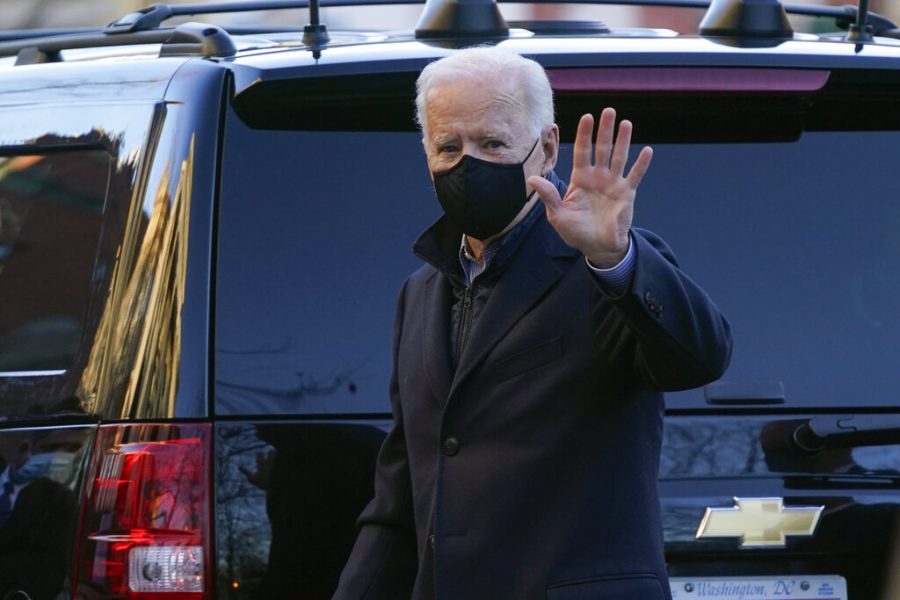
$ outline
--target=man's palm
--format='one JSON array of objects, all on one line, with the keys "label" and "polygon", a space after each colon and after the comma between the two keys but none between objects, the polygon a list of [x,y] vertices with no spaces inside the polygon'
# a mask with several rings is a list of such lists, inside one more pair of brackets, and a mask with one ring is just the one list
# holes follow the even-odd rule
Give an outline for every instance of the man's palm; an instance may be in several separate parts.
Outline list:
[{"label": "man's palm", "polygon": [[582,252],[595,266],[603,268],[613,266],[623,258],[628,249],[628,232],[631,226],[636,189],[651,163],[652,149],[644,147],[627,175],[625,169],[630,148],[632,125],[628,120],[620,124],[615,146],[613,140],[616,114],[613,108],[607,108],[602,112],[598,126],[596,147],[592,150],[591,138],[595,119],[589,114],[583,115],[578,125],[573,154],[573,168],[567,193],[563,199],[548,180],[533,176],[527,181],[536,191],[544,203],[549,221],[566,243]]}]

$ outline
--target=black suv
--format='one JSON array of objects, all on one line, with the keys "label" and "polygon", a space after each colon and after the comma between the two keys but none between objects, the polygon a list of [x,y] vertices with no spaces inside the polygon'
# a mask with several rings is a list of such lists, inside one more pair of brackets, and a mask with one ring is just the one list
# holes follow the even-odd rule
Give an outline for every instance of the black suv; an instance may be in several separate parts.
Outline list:
[{"label": "black suv", "polygon": [[[636,124],[635,141],[655,146],[654,164],[642,185],[635,222],[662,235],[731,321],[736,345],[725,378],[704,388],[668,395],[660,480],[668,565],[674,599],[759,600],[773,598],[859,600],[900,597],[893,549],[900,497],[900,207],[897,194],[900,147],[900,30],[865,7],[782,6],[775,0],[714,0],[696,35],[569,21],[506,22],[494,3],[429,1],[415,31],[332,31],[321,25],[314,5],[306,28],[232,29],[193,22],[165,26],[170,16],[305,6],[304,2],[261,1],[218,5],[156,5],[96,31],[0,34],[0,599],[329,598],[356,535],[354,519],[371,497],[375,456],[391,423],[387,391],[394,298],[402,280],[419,265],[408,248],[438,213],[413,117],[414,79],[425,64],[472,43],[496,44],[536,59],[551,73],[567,162],[578,116],[611,105]],[[706,2],[649,0],[644,3],[705,9]],[[814,19],[816,34],[792,31],[799,19]]]}]

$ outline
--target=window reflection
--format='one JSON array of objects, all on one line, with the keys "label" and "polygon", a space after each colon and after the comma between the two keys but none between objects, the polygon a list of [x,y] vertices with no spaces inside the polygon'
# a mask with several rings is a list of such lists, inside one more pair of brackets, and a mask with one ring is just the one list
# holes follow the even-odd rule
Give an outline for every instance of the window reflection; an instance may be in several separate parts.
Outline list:
[{"label": "window reflection", "polygon": [[283,599],[327,600],[331,597],[356,537],[355,520],[373,494],[374,459],[386,433],[380,427],[363,424],[239,424],[220,427],[217,431],[217,492],[216,525],[219,581],[217,597],[231,599]]},{"label": "window reflection", "polygon": [[71,579],[72,540],[78,515],[77,487],[80,470],[91,438],[92,428],[59,428],[39,430],[10,430],[0,432],[0,598],[22,597],[39,598],[60,598],[67,581]]},{"label": "window reflection", "polygon": [[79,346],[90,296],[101,229],[101,222],[109,174],[109,155],[100,149],[40,155],[0,157],[0,307],[0,372],[28,372],[66,369],[71,366]]}]

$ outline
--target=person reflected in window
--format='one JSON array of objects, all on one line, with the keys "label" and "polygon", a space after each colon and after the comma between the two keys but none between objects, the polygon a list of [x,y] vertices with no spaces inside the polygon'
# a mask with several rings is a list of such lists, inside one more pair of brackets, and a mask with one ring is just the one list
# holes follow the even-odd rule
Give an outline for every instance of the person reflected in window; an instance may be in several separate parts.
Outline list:
[{"label": "person reflected in window", "polygon": [[7,465],[0,475],[0,599],[24,594],[35,600],[54,600],[62,592],[71,560],[71,543],[77,515],[76,496],[65,482],[71,482],[76,454],[83,440],[83,432],[65,428],[48,433],[36,433],[25,438],[18,435],[0,436],[0,451]]}]

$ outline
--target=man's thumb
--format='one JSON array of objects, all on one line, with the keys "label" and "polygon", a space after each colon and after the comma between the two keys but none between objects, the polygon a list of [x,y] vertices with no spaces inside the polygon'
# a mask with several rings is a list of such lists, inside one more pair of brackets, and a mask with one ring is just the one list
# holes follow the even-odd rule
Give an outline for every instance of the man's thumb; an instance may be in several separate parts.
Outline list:
[{"label": "man's thumb", "polygon": [[538,176],[532,176],[527,179],[527,183],[533,188],[549,210],[555,211],[561,202],[560,196],[556,186],[546,179]]}]

